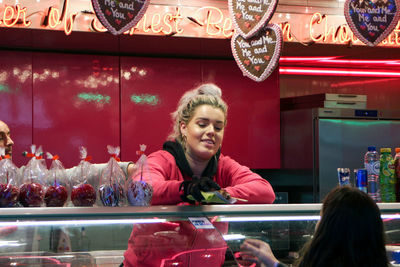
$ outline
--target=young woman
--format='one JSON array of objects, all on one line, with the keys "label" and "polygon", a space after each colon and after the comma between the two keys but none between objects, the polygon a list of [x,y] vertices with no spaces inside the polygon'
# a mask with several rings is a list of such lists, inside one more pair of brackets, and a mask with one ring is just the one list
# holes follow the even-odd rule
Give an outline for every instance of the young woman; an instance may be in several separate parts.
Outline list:
[{"label": "young woman", "polygon": [[228,156],[221,154],[221,148],[227,121],[227,105],[221,98],[221,89],[213,84],[204,84],[199,87],[184,94],[180,100],[177,110],[173,113],[174,129],[169,137],[170,141],[164,142],[163,149],[148,155],[148,162],[150,173],[150,182],[154,188],[152,205],[177,204],[183,201],[188,202],[188,194],[200,202],[203,198],[200,192],[204,191],[221,190],[232,197],[246,200],[246,203],[272,203],[276,197],[270,184],[265,179],[254,173],[247,167],[240,164]]},{"label": "young woman", "polygon": [[[148,156],[148,164],[150,175],[147,182],[151,183],[153,187],[153,194],[152,205],[174,205],[186,202],[200,202],[204,199],[201,192],[219,190],[227,196],[243,199],[236,203],[258,203],[269,204],[274,201],[275,195],[271,186],[265,179],[254,173],[247,167],[241,165],[229,157],[222,154],[220,150],[227,121],[227,105],[221,98],[221,90],[215,84],[205,84],[193,90],[186,92],[181,98],[177,109],[172,115],[174,123],[174,130],[170,136],[171,140],[164,143],[163,150],[156,151]],[[173,259],[176,266],[222,266],[227,245],[219,233],[227,233],[228,224],[224,223],[213,223],[218,230],[196,230],[190,222],[184,220],[169,223],[134,225],[128,244],[128,248],[124,255],[124,266],[162,266],[167,261]],[[137,180],[141,177],[132,177]]]},{"label": "young woman", "polygon": [[[318,223],[313,237],[309,243],[304,246],[300,253],[301,257],[295,266],[304,267],[351,267],[355,266],[370,267],[388,267],[388,262],[385,247],[384,228],[379,209],[373,200],[365,193],[353,187],[346,186],[335,188],[328,194],[323,202],[321,213],[321,219]],[[285,266],[278,261],[274,256],[269,245],[261,240],[248,239],[241,245],[244,253],[248,252],[258,258],[258,262],[268,267]]]}]

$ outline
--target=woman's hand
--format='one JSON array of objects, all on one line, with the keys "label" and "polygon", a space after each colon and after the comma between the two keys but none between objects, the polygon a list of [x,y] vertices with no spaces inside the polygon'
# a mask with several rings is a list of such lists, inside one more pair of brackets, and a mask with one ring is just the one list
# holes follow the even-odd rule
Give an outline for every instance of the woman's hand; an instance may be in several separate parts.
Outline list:
[{"label": "woman's hand", "polygon": [[275,257],[268,243],[255,239],[246,239],[242,245],[241,246],[241,254],[243,259],[247,258],[251,259],[253,255],[254,256],[258,259],[258,263],[262,266],[270,267],[274,267],[275,263],[279,262]]},{"label": "woman's hand", "polygon": [[196,201],[200,202],[205,199],[204,198],[201,193],[201,191],[206,192],[217,190],[221,189],[219,185],[209,177],[205,177],[197,178],[193,177],[193,179],[182,182],[181,186],[180,187],[181,193],[182,191],[181,196],[184,201],[186,201],[190,202],[186,196],[191,195]]},{"label": "woman's hand", "polygon": [[217,191],[226,199],[229,200],[231,197],[229,193],[224,189],[221,189]]}]

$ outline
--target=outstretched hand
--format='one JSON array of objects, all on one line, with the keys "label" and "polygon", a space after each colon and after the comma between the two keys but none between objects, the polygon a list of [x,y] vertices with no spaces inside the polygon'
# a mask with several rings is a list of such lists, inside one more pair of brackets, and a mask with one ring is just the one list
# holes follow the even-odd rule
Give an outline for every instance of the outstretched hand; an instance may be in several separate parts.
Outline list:
[{"label": "outstretched hand", "polygon": [[268,243],[266,243],[260,240],[254,239],[246,239],[242,245],[241,246],[241,255],[243,259],[247,259],[251,261],[254,261],[254,255],[257,259],[257,262],[262,266],[270,267],[274,267],[275,263],[279,262],[275,257]]}]

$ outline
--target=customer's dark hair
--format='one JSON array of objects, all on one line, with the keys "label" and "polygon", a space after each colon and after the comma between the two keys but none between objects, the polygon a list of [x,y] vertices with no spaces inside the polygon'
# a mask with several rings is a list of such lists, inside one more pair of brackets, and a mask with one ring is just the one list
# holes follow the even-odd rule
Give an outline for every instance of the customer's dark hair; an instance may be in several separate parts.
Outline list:
[{"label": "customer's dark hair", "polygon": [[321,218],[313,237],[309,243],[305,245],[300,254],[298,267],[388,267],[388,262],[385,249],[385,236],[383,224],[378,206],[367,194],[355,188],[345,186],[333,189],[326,197],[323,202]]}]

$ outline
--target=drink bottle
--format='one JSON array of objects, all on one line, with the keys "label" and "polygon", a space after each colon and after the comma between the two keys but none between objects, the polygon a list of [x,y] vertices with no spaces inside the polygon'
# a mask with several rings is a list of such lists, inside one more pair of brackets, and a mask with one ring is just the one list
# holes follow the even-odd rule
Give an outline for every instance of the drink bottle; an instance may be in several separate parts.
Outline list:
[{"label": "drink bottle", "polygon": [[351,185],[350,180],[350,169],[348,168],[339,168],[337,169],[338,175],[339,184],[340,186]]},{"label": "drink bottle", "polygon": [[380,192],[379,179],[380,164],[379,155],[377,151],[375,146],[369,146],[367,151],[364,157],[364,167],[367,171],[368,189],[368,193],[372,199],[376,202],[380,202],[381,200]]},{"label": "drink bottle", "polygon": [[355,184],[358,189],[366,193],[368,193],[368,181],[367,170],[365,169],[359,169],[355,171]]},{"label": "drink bottle", "polygon": [[393,158],[391,154],[391,148],[381,148],[380,151],[381,152],[380,159],[380,171],[379,176],[380,190],[381,198],[382,202],[396,202],[395,191],[394,165]]}]

